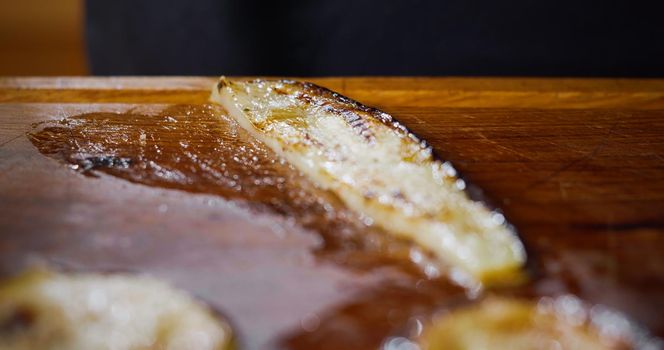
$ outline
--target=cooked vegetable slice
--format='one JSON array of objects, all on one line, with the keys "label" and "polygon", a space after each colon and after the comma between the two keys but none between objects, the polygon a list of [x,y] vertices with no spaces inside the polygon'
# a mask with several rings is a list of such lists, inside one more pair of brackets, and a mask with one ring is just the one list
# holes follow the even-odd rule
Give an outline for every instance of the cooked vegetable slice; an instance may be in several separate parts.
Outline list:
[{"label": "cooked vegetable slice", "polygon": [[66,274],[34,269],[0,284],[0,349],[200,349],[223,350],[231,348],[231,328],[206,306],[162,282],[150,278],[119,274]]},{"label": "cooked vegetable slice", "polygon": [[453,310],[440,316],[429,325],[419,340],[422,350],[504,349],[523,350],[532,349],[657,349],[662,345],[659,340],[651,337],[620,314],[598,306],[591,308],[573,295],[564,295],[555,298],[545,297],[536,302],[522,299],[491,296],[484,299],[475,304]]},{"label": "cooked vegetable slice", "polygon": [[322,187],[335,192],[348,207],[368,217],[390,234],[410,239],[432,252],[441,259],[471,276],[475,282],[491,283],[511,278],[519,274],[526,258],[522,244],[501,215],[488,209],[483,203],[471,200],[464,190],[465,182],[459,178],[451,164],[434,159],[430,148],[389,115],[312,84],[292,81],[231,81],[223,77],[213,90],[211,101],[221,104],[242,126]]}]

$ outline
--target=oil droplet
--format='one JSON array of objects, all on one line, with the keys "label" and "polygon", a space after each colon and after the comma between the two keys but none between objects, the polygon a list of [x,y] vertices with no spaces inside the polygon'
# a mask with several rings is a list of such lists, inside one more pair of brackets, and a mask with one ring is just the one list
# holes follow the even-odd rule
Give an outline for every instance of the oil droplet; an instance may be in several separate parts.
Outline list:
[{"label": "oil droplet", "polygon": [[301,319],[301,328],[307,332],[313,332],[317,330],[320,325],[320,319],[317,314],[312,313],[305,316]]},{"label": "oil droplet", "polygon": [[420,350],[420,347],[415,343],[406,338],[402,337],[392,337],[387,340],[383,346],[383,350]]},{"label": "oil droplet", "polygon": [[498,212],[494,212],[491,217],[492,221],[495,225],[503,225],[505,222],[506,221],[504,215]]}]

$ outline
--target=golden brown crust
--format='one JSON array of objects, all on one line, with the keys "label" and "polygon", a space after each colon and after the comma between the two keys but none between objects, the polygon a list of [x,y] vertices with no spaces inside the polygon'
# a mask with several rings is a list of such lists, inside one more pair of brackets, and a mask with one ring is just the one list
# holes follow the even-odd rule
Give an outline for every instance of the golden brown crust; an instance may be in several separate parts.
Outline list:
[{"label": "golden brown crust", "polygon": [[324,188],[332,190],[352,209],[372,218],[377,225],[393,235],[411,239],[433,251],[437,256],[470,273],[477,280],[488,283],[496,283],[506,279],[513,281],[522,279],[521,269],[525,260],[525,251],[510,225],[506,225],[503,215],[477,201],[467,192],[470,187],[461,179],[450,163],[439,160],[428,145],[388,114],[316,85],[288,80],[272,81],[267,80],[231,81],[223,78],[213,92],[212,101],[222,104],[243,127]]}]

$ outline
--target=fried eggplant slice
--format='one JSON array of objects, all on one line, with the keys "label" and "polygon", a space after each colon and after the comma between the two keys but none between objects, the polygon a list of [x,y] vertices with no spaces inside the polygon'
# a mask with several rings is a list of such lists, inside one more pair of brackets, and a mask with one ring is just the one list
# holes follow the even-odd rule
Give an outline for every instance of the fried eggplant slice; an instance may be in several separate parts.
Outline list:
[{"label": "fried eggplant slice", "polygon": [[160,281],[150,278],[123,274],[61,273],[38,269],[25,272],[0,284],[0,349],[14,350],[31,349],[195,349],[226,350],[232,347],[230,326],[214,312],[188,295]]},{"label": "fried eggplant slice", "polygon": [[364,215],[387,232],[396,236],[409,239],[424,247],[458,271],[463,271],[470,281],[490,284],[519,275],[526,258],[524,248],[516,235],[505,222],[503,216],[487,208],[483,203],[471,200],[464,190],[465,186],[450,163],[434,159],[431,148],[386,113],[365,106],[314,84],[282,80],[231,81],[223,77],[213,89],[211,100],[222,105],[243,127],[323,188],[334,191],[349,208]]},{"label": "fried eggplant slice", "polygon": [[662,344],[660,340],[652,337],[619,313],[597,306],[591,308],[573,295],[563,295],[554,298],[545,297],[538,301],[504,297],[490,296],[474,304],[447,312],[436,318],[431,325],[428,325],[419,340],[419,348],[424,350],[507,349],[521,350],[540,349],[660,349]]}]

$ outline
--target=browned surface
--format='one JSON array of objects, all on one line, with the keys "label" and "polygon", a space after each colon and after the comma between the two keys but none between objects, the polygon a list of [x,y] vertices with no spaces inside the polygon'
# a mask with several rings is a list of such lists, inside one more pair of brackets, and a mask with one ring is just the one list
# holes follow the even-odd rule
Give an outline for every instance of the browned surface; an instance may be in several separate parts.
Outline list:
[{"label": "browned surface", "polygon": [[[394,263],[405,254],[404,243],[360,238],[368,229],[321,218],[324,202],[313,200],[315,191],[305,180],[223,118],[223,110],[204,106],[213,78],[145,78],[5,79],[0,81],[0,158],[0,272],[6,275],[38,260],[71,269],[126,269],[146,272],[166,279],[202,297],[230,317],[247,348],[294,347],[376,347],[387,334],[403,334],[419,316],[466,300],[463,291],[441,279],[429,281],[409,263]],[[442,157],[450,160],[495,202],[518,229],[529,249],[533,269],[532,282],[523,288],[501,291],[532,296],[571,292],[591,303],[603,303],[628,314],[662,337],[664,331],[664,220],[664,81],[610,80],[325,78],[311,80],[390,113],[431,144]],[[189,183],[176,181],[146,165],[139,170],[99,165],[86,176],[64,164],[92,165],[99,154],[125,155],[138,165],[153,162],[161,167],[184,170]],[[251,180],[259,175],[285,179],[282,189]],[[79,123],[78,129],[50,122],[33,129],[32,123],[65,118]],[[55,151],[27,132],[60,141]],[[197,145],[190,158],[176,159],[186,153],[180,141]],[[225,167],[231,172],[210,177],[211,170]],[[318,194],[335,209],[336,199]],[[191,105],[169,106],[152,103],[178,103]],[[142,144],[139,130],[147,135]]]}]

